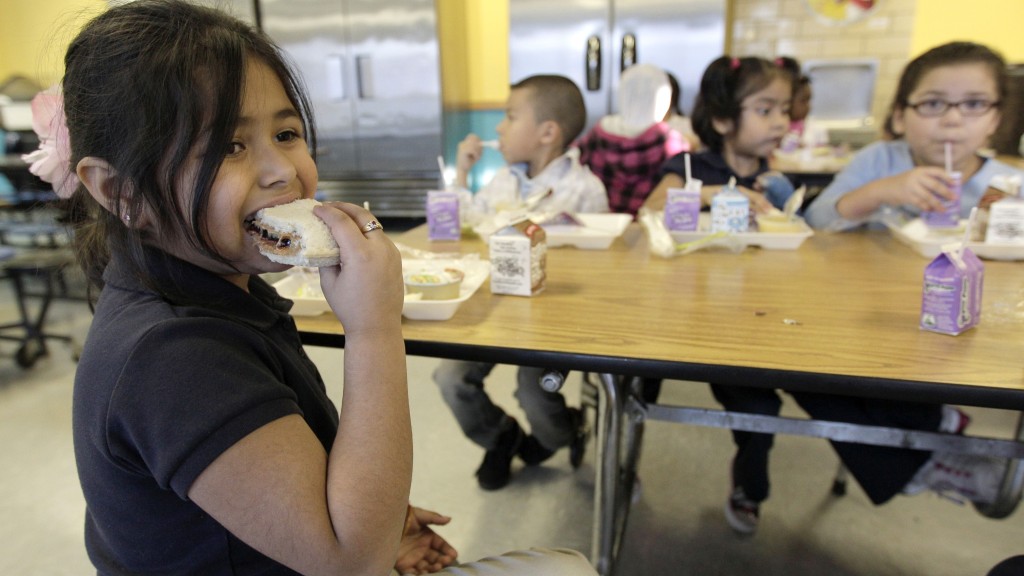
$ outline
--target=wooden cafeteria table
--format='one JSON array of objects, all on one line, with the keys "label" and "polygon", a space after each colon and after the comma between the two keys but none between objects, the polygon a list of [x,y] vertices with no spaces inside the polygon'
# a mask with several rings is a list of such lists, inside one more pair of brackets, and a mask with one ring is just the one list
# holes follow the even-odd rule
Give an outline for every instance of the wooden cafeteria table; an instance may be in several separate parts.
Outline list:
[{"label": "wooden cafeteria table", "polygon": [[[643,376],[869,397],[967,405],[1024,411],[1024,363],[1019,356],[1024,332],[1024,266],[1014,262],[986,262],[981,322],[977,328],[955,337],[918,329],[925,259],[881,230],[813,235],[797,250],[772,251],[749,248],[738,254],[704,251],[667,260],[649,253],[645,233],[634,223],[608,250],[548,249],[546,291],[534,297],[492,295],[486,282],[447,322],[403,321],[408,354],[510,364],[558,367],[600,374],[597,432],[597,468],[592,560],[600,573],[610,573],[628,507],[635,438],[634,416],[762,431],[772,430],[873,443],[935,449],[944,438],[954,442],[952,449],[1018,458],[1024,456],[1021,429],[1012,440],[954,437],[932,433],[910,432],[885,440],[887,429],[842,425],[838,431],[800,432],[786,419],[721,412],[717,422],[704,411],[639,403],[618,375]],[[344,346],[344,336],[337,321],[330,315],[296,319],[304,341],[309,345]],[[487,253],[481,241],[429,243],[423,225],[395,238],[401,244],[440,252]],[[1010,466],[1018,491],[1022,465]],[[764,428],[758,417],[776,421],[777,427]],[[618,448],[625,432],[627,450]]]}]

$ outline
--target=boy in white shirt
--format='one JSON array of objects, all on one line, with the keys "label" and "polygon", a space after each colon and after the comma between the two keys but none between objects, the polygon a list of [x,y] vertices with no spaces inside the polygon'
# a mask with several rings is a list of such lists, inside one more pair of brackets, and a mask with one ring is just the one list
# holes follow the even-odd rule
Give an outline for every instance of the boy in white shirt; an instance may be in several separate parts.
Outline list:
[{"label": "boy in white shirt", "polygon": [[[504,119],[498,125],[499,149],[508,163],[473,198],[474,213],[488,215],[529,205],[532,211],[599,213],[609,212],[604,184],[580,162],[578,150],[568,148],[585,127],[586,111],[581,92],[572,81],[562,76],[539,75],[529,77],[511,86]],[[527,435],[515,420],[492,402],[484,389],[484,380],[494,367],[491,363],[444,360],[435,371],[433,377],[466,436],[488,451],[476,473],[480,487],[487,490],[501,489],[510,481],[512,460],[517,455],[528,465],[540,464],[561,447],[572,445],[571,461],[578,466],[585,440],[580,410],[567,407],[562,394],[543,391],[538,382],[546,368],[522,366],[518,368],[516,396],[529,421],[531,434]],[[483,145],[478,135],[470,134],[459,145],[457,156],[457,184],[465,188],[468,172],[481,156]]]}]

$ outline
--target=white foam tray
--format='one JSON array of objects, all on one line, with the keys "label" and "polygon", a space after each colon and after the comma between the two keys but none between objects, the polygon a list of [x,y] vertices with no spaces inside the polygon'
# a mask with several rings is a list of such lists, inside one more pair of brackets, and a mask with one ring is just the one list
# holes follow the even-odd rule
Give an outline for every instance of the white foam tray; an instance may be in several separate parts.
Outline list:
[{"label": "white foam tray", "polygon": [[318,270],[301,274],[290,273],[273,284],[275,288],[281,296],[293,301],[293,305],[289,313],[294,316],[316,316],[326,312],[330,312],[330,308],[323,295],[319,283],[319,275]]},{"label": "white foam tray", "polygon": [[403,316],[411,320],[447,320],[454,316],[461,304],[470,298],[489,276],[490,264],[489,260],[420,260],[411,259],[403,261],[403,274],[413,273],[419,270],[428,270],[440,268],[455,268],[460,269],[465,273],[458,298],[447,300],[421,300],[411,295],[407,295],[403,307]]},{"label": "white foam tray", "polygon": [[[929,227],[919,218],[914,218],[904,222],[897,222],[885,221],[886,225],[895,238],[906,244],[923,256],[930,259],[935,257],[942,252],[942,246],[949,244],[954,244],[961,241],[966,224],[966,220],[961,220],[960,226],[947,230],[939,230]],[[991,244],[982,242],[968,242],[966,246],[972,250],[978,257],[990,260],[1024,260],[1024,245]]]},{"label": "white foam tray", "polygon": [[[458,298],[447,300],[420,300],[414,296],[407,295],[403,305],[403,316],[412,320],[448,320],[455,314],[461,304],[471,297],[489,275],[490,263],[486,260],[423,260],[412,259],[403,261],[403,273],[442,268],[456,268],[462,270],[465,274]],[[281,296],[292,300],[294,304],[290,312],[293,316],[314,316],[331,311],[320,289],[318,271],[314,271],[301,274],[290,274],[273,284]]]},{"label": "white foam tray", "polygon": [[[802,230],[798,232],[774,233],[750,232],[731,234],[748,246],[755,246],[769,250],[796,250],[808,238],[813,235],[813,231],[806,223],[801,221]],[[699,240],[712,234],[710,230],[710,214],[701,212],[697,231],[671,231],[672,238],[678,243],[685,243]]]},{"label": "white foam tray", "polygon": [[615,239],[620,236],[633,220],[631,214],[574,214],[585,226],[553,225],[543,225],[546,235],[547,247],[573,246],[582,249],[588,249],[601,250],[609,248]]}]

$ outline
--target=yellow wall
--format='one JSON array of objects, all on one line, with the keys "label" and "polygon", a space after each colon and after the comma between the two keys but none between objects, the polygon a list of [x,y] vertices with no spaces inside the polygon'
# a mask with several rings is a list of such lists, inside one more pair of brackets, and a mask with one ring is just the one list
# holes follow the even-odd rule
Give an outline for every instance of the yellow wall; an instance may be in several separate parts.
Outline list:
[{"label": "yellow wall", "polygon": [[937,45],[954,40],[971,40],[983,43],[1001,52],[1008,63],[1024,63],[1024,0],[972,0],[968,2],[961,0],[918,0],[911,43],[911,58]]},{"label": "yellow wall", "polygon": [[508,92],[508,35],[509,17],[507,0],[436,0],[442,72],[442,91],[445,108],[503,108]]},{"label": "yellow wall", "polygon": [[97,14],[107,7],[106,0],[0,0],[0,78],[0,82],[13,75],[22,75],[34,80],[44,87],[59,81],[63,73],[63,55],[68,44],[88,18]]}]

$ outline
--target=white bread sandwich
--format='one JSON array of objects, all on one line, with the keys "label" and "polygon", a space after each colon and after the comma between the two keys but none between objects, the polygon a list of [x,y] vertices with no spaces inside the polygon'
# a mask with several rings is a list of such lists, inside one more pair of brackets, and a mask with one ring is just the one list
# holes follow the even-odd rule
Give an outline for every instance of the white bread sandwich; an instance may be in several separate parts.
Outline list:
[{"label": "white bread sandwich", "polygon": [[313,208],[321,203],[312,199],[300,199],[289,203],[266,208],[259,210],[251,221],[247,222],[247,229],[261,253],[274,262],[298,266],[319,267],[330,266],[339,264],[339,249],[327,225],[313,213]]}]

